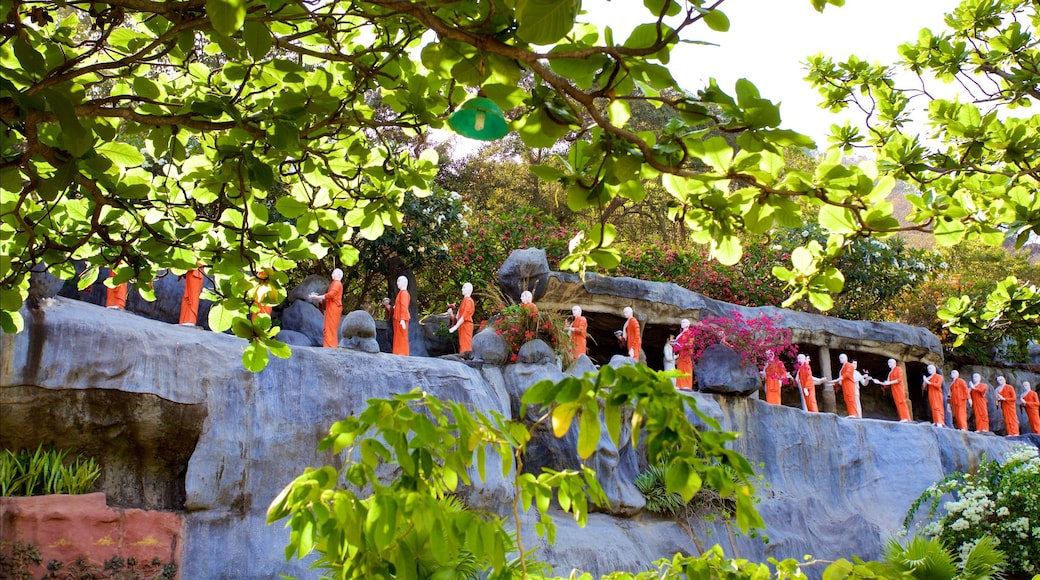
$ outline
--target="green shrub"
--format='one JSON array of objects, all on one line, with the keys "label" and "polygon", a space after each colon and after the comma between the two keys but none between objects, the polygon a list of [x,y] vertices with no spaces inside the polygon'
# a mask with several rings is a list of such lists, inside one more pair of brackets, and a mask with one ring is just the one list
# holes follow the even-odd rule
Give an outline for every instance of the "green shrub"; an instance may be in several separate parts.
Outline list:
[{"label": "green shrub", "polygon": [[1040,571],[1040,460],[1034,446],[1019,446],[1002,461],[985,461],[972,473],[955,473],[927,489],[912,505],[903,524],[908,529],[920,508],[927,503],[930,507],[920,531],[923,535],[940,540],[963,557],[986,536],[992,537],[997,548],[1008,556],[1008,572],[1036,574]]},{"label": "green shrub", "polygon": [[23,497],[53,494],[79,494],[88,493],[100,476],[100,468],[93,458],[77,457],[73,460],[67,461],[68,450],[45,449],[41,445],[34,451],[26,449],[15,452],[5,448],[0,455],[0,496],[11,497]]}]

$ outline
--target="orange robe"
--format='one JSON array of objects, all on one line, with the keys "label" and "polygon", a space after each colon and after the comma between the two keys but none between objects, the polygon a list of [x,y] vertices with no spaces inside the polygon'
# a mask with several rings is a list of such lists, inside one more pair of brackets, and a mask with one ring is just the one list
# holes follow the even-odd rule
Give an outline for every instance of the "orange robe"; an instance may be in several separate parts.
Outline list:
[{"label": "orange robe", "polygon": [[[114,308],[125,309],[128,292],[128,283],[124,283],[111,288],[107,288],[106,293],[106,308]],[[115,270],[114,268],[110,270],[109,278],[115,277]]]},{"label": "orange robe", "polygon": [[197,324],[200,298],[200,294],[203,286],[203,275],[202,268],[198,268],[186,272],[185,277],[184,294],[182,300],[179,319],[179,324]]},{"label": "orange robe", "polygon": [[950,384],[950,401],[953,413],[954,425],[958,430],[967,430],[967,402],[969,397],[967,384],[960,376]]},{"label": "orange robe", "polygon": [[1016,436],[1020,434],[1016,407],[1017,405],[1017,397],[1014,388],[1009,384],[1005,384],[1005,386],[997,390],[997,394],[1006,400],[998,401],[1005,422],[1006,436]]},{"label": "orange robe", "polygon": [[641,351],[641,340],[639,323],[633,315],[627,321],[625,327],[625,334],[627,342],[628,355],[638,362]]},{"label": "orange robe", "polygon": [[1023,401],[1031,430],[1035,434],[1040,434],[1040,398],[1036,391],[1031,391],[1023,396]]},{"label": "orange robe", "polygon": [[932,415],[932,422],[936,425],[945,425],[945,408],[943,396],[943,376],[937,372],[927,379],[926,387],[928,391],[928,400]]},{"label": "orange robe", "polygon": [[859,417],[856,402],[855,370],[851,362],[845,362],[840,370],[840,375],[839,388],[842,392],[847,411],[849,417]]},{"label": "orange robe", "polygon": [[474,302],[471,297],[465,296],[461,301],[457,315],[457,319],[463,321],[458,329],[459,335],[459,353],[463,352],[472,351],[472,339],[474,327],[473,321],[473,317],[475,310]]},{"label": "orange robe", "polygon": [[[410,351],[408,333],[410,318],[409,305],[410,307],[410,293],[405,289],[399,291],[395,299],[393,319],[393,338],[392,353],[397,355],[410,356]],[[402,328],[402,322],[404,322],[404,327]]]},{"label": "orange robe", "polygon": [[529,312],[532,317],[537,317],[538,308],[536,304],[532,302],[526,303],[521,303],[521,307]]},{"label": "orange robe", "polygon": [[814,379],[812,375],[810,364],[804,364],[799,367],[797,373],[797,378],[804,395],[807,411],[812,412],[818,412],[818,405],[816,395]]},{"label": "orange robe", "polygon": [[988,410],[988,405],[986,397],[986,393],[988,389],[988,385],[984,383],[979,383],[970,389],[970,395],[972,402],[976,431],[980,432],[989,431]]},{"label": "orange robe", "polygon": [[577,359],[579,356],[587,354],[587,319],[583,316],[576,316],[571,325],[571,332],[570,334],[572,343],[571,354],[572,359]]},{"label": "orange robe", "polygon": [[332,280],[324,297],[325,314],[324,318],[323,341],[323,347],[328,348],[338,348],[338,338],[342,309],[342,298],[343,288],[341,282],[336,280]]},{"label": "orange robe", "polygon": [[688,333],[689,328],[681,331],[675,340],[674,351],[676,358],[676,369],[684,374],[676,379],[676,388],[683,390],[692,390],[693,373],[692,346],[689,342],[692,338],[692,333]]},{"label": "orange robe", "polygon": [[786,379],[787,371],[783,363],[778,359],[774,359],[766,365],[765,370],[766,403],[777,405],[781,404],[781,396],[780,391],[782,382]]},{"label": "orange robe", "polygon": [[910,415],[906,400],[906,392],[902,369],[898,365],[890,370],[887,381],[895,381],[890,386],[892,391],[892,395],[897,411],[900,420],[910,421]]}]

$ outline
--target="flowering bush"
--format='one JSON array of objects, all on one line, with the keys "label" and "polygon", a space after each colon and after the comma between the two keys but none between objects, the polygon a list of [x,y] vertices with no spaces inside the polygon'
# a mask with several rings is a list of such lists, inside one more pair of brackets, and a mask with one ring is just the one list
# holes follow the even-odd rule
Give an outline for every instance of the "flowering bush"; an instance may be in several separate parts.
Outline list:
[{"label": "flowering bush", "polygon": [[670,282],[709,297],[739,305],[755,306],[762,305],[778,306],[787,298],[787,291],[779,280],[769,274],[773,266],[784,262],[790,257],[764,244],[749,244],[742,259],[733,267],[725,266],[709,258],[704,249],[687,250],[666,244],[649,244],[634,246],[619,244],[617,249],[622,253],[622,262],[614,271],[601,273],[608,275],[631,277],[651,281]]},{"label": "flowering bush", "polygon": [[564,357],[565,363],[569,362],[569,344],[565,325],[567,320],[561,315],[554,312],[539,312],[535,315],[524,309],[519,305],[515,304],[503,307],[499,313],[491,321],[496,333],[504,338],[510,350],[510,361],[515,362],[520,348],[524,343],[536,339],[540,339],[544,341],[558,354]]},{"label": "flowering bush", "polygon": [[[927,489],[912,505],[904,521],[904,526],[908,531],[921,505],[930,502],[930,507],[920,532],[927,536],[939,539],[962,554],[969,552],[984,535],[993,537],[996,545],[1008,556],[1009,573],[1040,574],[1040,459],[1036,448],[1031,446],[1017,446],[1003,461],[984,461],[974,473],[955,473]],[[940,501],[948,497],[952,499],[941,504],[945,513],[936,517]]]},{"label": "flowering bush", "polygon": [[797,354],[797,347],[793,344],[790,330],[779,325],[779,318],[764,316],[753,318],[744,318],[738,311],[732,311],[729,317],[710,317],[692,322],[690,328],[676,341],[676,351],[681,352],[689,352],[695,363],[699,361],[703,353],[708,347],[721,342],[729,346],[741,356],[742,364],[761,369],[766,361],[766,350],[772,350],[777,357],[794,358]]}]

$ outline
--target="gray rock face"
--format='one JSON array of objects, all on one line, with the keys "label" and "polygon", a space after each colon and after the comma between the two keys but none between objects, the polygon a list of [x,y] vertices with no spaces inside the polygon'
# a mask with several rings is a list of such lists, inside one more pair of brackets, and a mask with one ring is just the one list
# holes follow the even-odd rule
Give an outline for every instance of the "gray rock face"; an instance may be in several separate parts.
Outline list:
[{"label": "gray rock face", "polygon": [[503,293],[516,303],[520,303],[520,296],[523,291],[528,290],[532,292],[534,301],[539,302],[545,291],[550,272],[546,256],[545,249],[529,248],[518,250],[513,250],[504,262],[497,275],[499,286]]},{"label": "gray rock face", "polygon": [[310,337],[299,332],[283,329],[278,332],[275,338],[280,341],[291,346],[303,346],[307,347],[316,346],[322,346],[314,344],[314,343]]},{"label": "gray rock face", "polygon": [[362,310],[357,310],[349,313],[343,317],[340,327],[340,347],[371,353],[379,353],[380,349],[376,336],[376,329],[375,322],[370,314]]},{"label": "gray rock face", "polygon": [[[289,359],[273,358],[263,373],[249,373],[240,362],[246,342],[236,337],[151,321],[128,313],[59,298],[50,306],[33,311],[23,309],[27,330],[17,335],[0,335],[0,445],[32,446],[62,439],[74,453],[85,451],[95,454],[106,471],[102,487],[114,504],[124,507],[159,507],[184,510],[186,527],[180,575],[185,578],[271,578],[283,574],[307,578],[307,564],[283,561],[289,532],[280,524],[266,526],[264,512],[277,493],[306,467],[334,463],[332,454],[316,452],[316,445],[331,424],[364,408],[367,400],[422,389],[447,400],[465,403],[479,410],[509,414],[508,397],[474,369],[463,364],[427,358],[357,353],[344,349],[296,348]],[[488,481],[464,494],[480,509],[500,510],[512,484],[489,462]]]},{"label": "gray rock face", "polygon": [[[37,309],[23,309],[27,329],[18,335],[0,335],[0,445],[17,448],[55,441],[99,457],[105,472],[102,490],[124,507],[181,508],[186,524],[180,575],[185,578],[269,578],[284,574],[305,578],[308,565],[282,557],[290,533],[280,524],[264,525],[265,510],[277,493],[308,466],[334,464],[341,459],[314,449],[330,424],[364,408],[366,400],[419,389],[484,410],[531,421],[532,411],[518,408],[523,391],[537,380],[564,376],[554,364],[483,365],[479,370],[451,360],[358,353],[343,349],[297,348],[289,359],[274,359],[262,373],[249,373],[240,365],[245,342],[232,336],[151,321],[128,313],[59,298]],[[595,468],[611,500],[610,514],[593,514],[586,529],[576,530],[567,514],[559,514],[557,544],[538,551],[561,571],[574,567],[598,574],[617,569],[641,572],[651,561],[719,542],[727,551],[752,560],[799,558],[808,552],[825,561],[855,555],[876,559],[884,542],[899,529],[907,508],[926,487],[954,471],[971,469],[983,457],[1002,458],[1015,442],[996,436],[870,419],[853,420],[826,413],[811,414],[746,398],[692,394],[700,409],[727,429],[741,434],[732,447],[746,456],[764,479],[759,507],[771,542],[731,535],[721,522],[689,521],[696,542],[674,521],[641,513],[641,497],[632,492],[631,481],[640,467],[640,450],[604,442],[587,464]],[[511,482],[496,466],[488,465],[489,481],[461,493],[475,508],[504,513],[514,496]],[[529,469],[542,465],[558,468],[577,465],[573,442],[541,432],[524,462]],[[535,546],[534,521],[526,520],[525,547]],[[631,364],[631,358],[617,357],[617,364]]]},{"label": "gray rock face", "polygon": [[480,360],[491,365],[502,365],[507,362],[511,354],[509,350],[507,342],[492,327],[488,327],[474,335],[472,340],[473,356],[475,360]]},{"label": "gray rock face", "polygon": [[761,384],[759,373],[753,368],[742,366],[740,356],[731,348],[721,344],[715,344],[705,349],[701,359],[695,369],[696,380],[700,390],[706,392],[746,396],[758,390]]}]

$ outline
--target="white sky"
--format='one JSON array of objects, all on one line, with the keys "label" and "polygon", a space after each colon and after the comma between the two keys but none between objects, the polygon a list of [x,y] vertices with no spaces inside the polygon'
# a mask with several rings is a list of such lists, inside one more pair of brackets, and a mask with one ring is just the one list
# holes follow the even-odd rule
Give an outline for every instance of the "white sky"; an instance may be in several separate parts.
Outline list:
[{"label": "white sky", "polygon": [[[919,29],[928,28],[937,31],[943,28],[943,15],[958,5],[959,0],[847,0],[844,7],[828,6],[823,13],[815,12],[809,0],[727,0],[720,7],[730,20],[730,31],[719,34],[702,25],[685,38],[715,42],[718,46],[684,45],[676,49],[668,66],[683,88],[694,91],[706,85],[708,79],[714,77],[722,89],[733,96],[735,81],[744,77],[755,84],[763,97],[779,103],[784,128],[794,129],[812,137],[824,149],[830,125],[845,121],[818,107],[819,96],[804,79],[806,73],[802,63],[809,56],[819,51],[839,61],[853,54],[867,61],[891,64],[898,59],[897,49],[900,44],[916,39]],[[596,25],[613,27],[615,42],[622,42],[634,24],[650,21],[650,16],[639,0],[583,0],[583,8],[589,13],[583,17]]]}]

